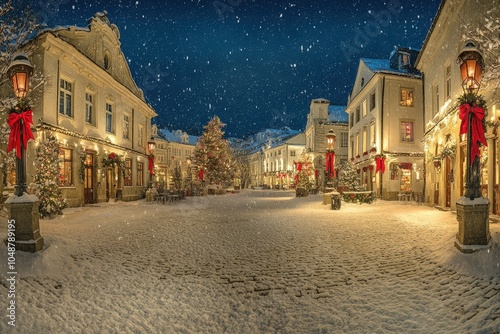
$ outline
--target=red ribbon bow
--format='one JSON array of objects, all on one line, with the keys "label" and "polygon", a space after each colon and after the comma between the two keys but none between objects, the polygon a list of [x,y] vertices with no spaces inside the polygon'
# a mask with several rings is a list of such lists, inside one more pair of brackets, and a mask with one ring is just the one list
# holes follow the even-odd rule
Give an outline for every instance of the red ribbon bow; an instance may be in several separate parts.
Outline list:
[{"label": "red ribbon bow", "polygon": [[326,162],[325,169],[328,173],[329,171],[329,178],[331,179],[333,176],[335,171],[334,169],[335,153],[333,152],[327,152],[326,155]]},{"label": "red ribbon bow", "polygon": [[486,146],[487,146],[484,129],[482,121],[485,115],[485,110],[478,106],[471,107],[469,103],[465,103],[459,106],[459,118],[461,119],[460,134],[468,133],[469,118],[469,114],[472,113],[472,121],[471,128],[472,136],[470,156],[470,164],[472,165],[476,157],[479,159],[480,155],[479,146],[479,142]]},{"label": "red ribbon bow", "polygon": [[27,145],[29,139],[35,139],[35,138],[31,130],[31,124],[33,124],[32,115],[32,110],[28,110],[20,113],[10,113],[7,120],[8,125],[11,129],[8,142],[7,153],[15,148],[17,157],[21,160],[21,131],[23,131],[23,136],[22,140],[23,148],[26,149]]},{"label": "red ribbon bow", "polygon": [[376,169],[375,173],[376,173],[380,170],[382,171],[382,175],[385,171],[385,157],[376,157],[375,159],[376,165]]},{"label": "red ribbon bow", "polygon": [[153,175],[154,163],[154,155],[150,155],[149,158],[149,164],[148,166],[150,175]]}]

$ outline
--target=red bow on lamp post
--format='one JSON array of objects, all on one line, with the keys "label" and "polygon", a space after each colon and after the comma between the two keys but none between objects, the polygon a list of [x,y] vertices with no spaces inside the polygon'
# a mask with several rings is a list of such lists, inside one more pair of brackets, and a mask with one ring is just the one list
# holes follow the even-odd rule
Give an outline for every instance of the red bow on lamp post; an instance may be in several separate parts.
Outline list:
[{"label": "red bow on lamp post", "polygon": [[149,170],[149,174],[152,175],[154,174],[154,160],[155,158],[153,154],[150,154],[149,157],[149,164],[148,166]]},{"label": "red bow on lamp post", "polygon": [[7,153],[11,151],[12,149],[16,148],[16,154],[19,159],[21,158],[21,132],[24,134],[22,140],[23,148],[26,149],[27,145],[29,139],[35,139],[35,138],[31,130],[31,124],[33,124],[32,115],[32,110],[27,110],[20,113],[13,112],[9,114],[7,121],[8,124],[11,129],[8,142]]},{"label": "red bow on lamp post", "polygon": [[479,143],[481,143],[485,146],[487,146],[484,129],[482,121],[485,115],[485,110],[481,107],[476,105],[472,106],[468,103],[460,104],[459,111],[459,118],[461,119],[460,134],[464,134],[468,132],[469,118],[469,114],[472,113],[471,121],[471,134],[472,136],[470,154],[470,165],[472,165],[476,156],[479,160],[480,154],[479,147]]},{"label": "red bow on lamp post", "polygon": [[329,177],[330,179],[333,178],[335,170],[334,169],[335,156],[335,152],[331,151],[327,151],[326,154],[326,161],[325,170],[329,173]]},{"label": "red bow on lamp post", "polygon": [[376,173],[380,170],[382,171],[382,175],[385,171],[385,156],[376,156],[375,159],[376,166],[376,170],[375,173]]}]

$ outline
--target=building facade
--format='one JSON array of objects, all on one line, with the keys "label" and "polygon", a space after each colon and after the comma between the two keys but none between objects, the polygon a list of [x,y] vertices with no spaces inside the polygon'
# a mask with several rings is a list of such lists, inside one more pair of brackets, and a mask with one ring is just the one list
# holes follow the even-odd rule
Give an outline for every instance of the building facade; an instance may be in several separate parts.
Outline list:
[{"label": "building facade", "polygon": [[349,117],[349,159],[355,166],[360,176],[360,183],[365,190],[375,191],[378,197],[388,200],[394,200],[404,193],[421,194],[424,188],[422,139],[423,133],[423,99],[422,76],[413,68],[419,51],[398,47],[392,52],[388,59],[360,59],[356,77],[346,110]]},{"label": "building facade", "polygon": [[32,60],[36,74],[44,78],[43,84],[31,93],[36,131],[36,140],[30,142],[27,154],[27,175],[29,184],[36,172],[34,162],[36,146],[50,134],[54,135],[60,144],[59,161],[60,187],[70,207],[96,203],[112,199],[135,200],[144,196],[148,180],[148,161],[147,142],[150,137],[150,123],[156,113],[146,102],[142,91],[133,80],[126,60],[120,48],[120,33],[117,27],[110,23],[105,13],[96,13],[83,28],[72,26],[44,31],[33,40],[34,46]]},{"label": "building facade", "polygon": [[[472,41],[483,53],[487,58],[489,43],[485,43],[489,33],[493,33],[493,37],[497,38],[498,33],[489,29],[487,19],[496,19],[500,14],[500,10],[493,2],[484,0],[471,2],[463,0],[455,1],[443,0],[440,5],[438,12],[425,41],[416,66],[424,74],[425,114],[425,125],[424,142],[426,162],[426,188],[425,199],[428,204],[455,210],[457,199],[465,193],[466,153],[466,135],[459,135],[460,123],[458,97],[463,94],[460,69],[457,58],[466,43]],[[490,76],[482,81],[479,93],[483,95],[487,104],[488,114],[486,124],[486,136],[488,147],[481,147],[481,194],[490,200],[490,213],[499,213],[499,199],[498,138],[497,134],[498,118],[497,112],[498,104],[498,75],[491,69],[498,59],[485,58],[484,74]]]},{"label": "building facade", "polygon": [[335,161],[336,169],[342,163],[347,161],[348,157],[349,131],[348,126],[348,119],[345,113],[345,106],[331,106],[329,100],[321,98],[319,99],[313,99],[311,102],[305,130],[306,151],[310,153],[311,159],[314,163],[317,177],[315,181],[317,187],[322,188],[325,186],[327,180],[325,176],[326,154],[327,146],[326,139],[326,135],[331,129],[335,133],[336,139],[334,148],[335,154]]}]

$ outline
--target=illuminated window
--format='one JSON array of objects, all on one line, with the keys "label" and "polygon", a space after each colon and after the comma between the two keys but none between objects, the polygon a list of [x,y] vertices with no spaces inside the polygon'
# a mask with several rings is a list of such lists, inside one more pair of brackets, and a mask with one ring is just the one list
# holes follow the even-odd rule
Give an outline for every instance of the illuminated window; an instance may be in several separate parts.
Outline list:
[{"label": "illuminated window", "polygon": [[401,141],[404,142],[410,142],[410,143],[414,141],[413,122],[414,121],[401,121],[400,125]]},{"label": "illuminated window", "polygon": [[113,105],[109,103],[106,103],[106,132],[113,133],[114,133],[113,120]]},{"label": "illuminated window", "polygon": [[405,106],[412,107],[413,105],[413,90],[403,88],[402,87],[401,92],[400,106]]},{"label": "illuminated window", "polygon": [[124,185],[127,186],[132,186],[132,159],[128,158],[126,159],[125,160],[124,181]]},{"label": "illuminated window", "polygon": [[123,125],[123,138],[127,140],[129,140],[130,126],[130,117],[128,114],[124,114]]},{"label": "illuminated window", "polygon": [[60,148],[58,156],[59,164],[59,185],[62,187],[68,187],[73,186],[72,177],[72,149]]},{"label": "illuminated window", "polygon": [[137,162],[137,186],[143,186],[144,182],[144,163],[142,162]]}]

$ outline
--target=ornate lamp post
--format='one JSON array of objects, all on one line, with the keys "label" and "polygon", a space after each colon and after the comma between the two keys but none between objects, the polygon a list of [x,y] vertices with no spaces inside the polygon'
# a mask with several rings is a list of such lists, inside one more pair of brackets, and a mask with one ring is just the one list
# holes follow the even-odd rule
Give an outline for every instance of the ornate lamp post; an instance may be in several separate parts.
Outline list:
[{"label": "ornate lamp post", "polygon": [[151,137],[147,144],[148,148],[149,156],[149,171],[150,179],[149,183],[148,188],[152,188],[153,177],[154,171],[154,151],[155,153],[156,144],[153,137]]},{"label": "ornate lamp post", "polygon": [[460,65],[462,84],[464,95],[459,98],[460,105],[459,116],[461,120],[460,134],[466,134],[467,138],[466,169],[465,194],[457,200],[457,219],[459,223],[459,230],[455,244],[458,249],[463,252],[472,252],[488,245],[490,240],[489,223],[489,200],[481,196],[480,185],[480,144],[487,146],[484,127],[485,107],[484,99],[478,93],[480,85],[483,67],[483,59],[479,50],[473,42],[467,42],[458,57]]},{"label": "ornate lamp post", "polygon": [[44,243],[44,238],[40,235],[39,222],[39,201],[37,197],[26,193],[26,167],[25,152],[27,145],[29,139],[35,139],[31,131],[32,117],[32,111],[26,98],[29,88],[29,81],[30,77],[33,73],[33,67],[29,61],[26,53],[16,53],[7,71],[7,73],[11,81],[15,95],[18,99],[18,103],[11,111],[7,120],[11,130],[8,143],[7,152],[13,149],[16,149],[16,179],[15,192],[14,196],[9,197],[5,203],[9,213],[9,225],[15,226],[15,237],[8,237],[8,249],[15,243],[15,249],[30,252],[36,252],[42,250]]},{"label": "ornate lamp post", "polygon": [[335,173],[334,169],[335,161],[335,153],[334,149],[336,140],[336,135],[332,129],[330,129],[328,133],[326,135],[326,141],[327,147],[326,152],[326,156],[325,171],[326,171],[325,184],[325,186],[327,182],[326,180],[332,179],[333,178]]}]

